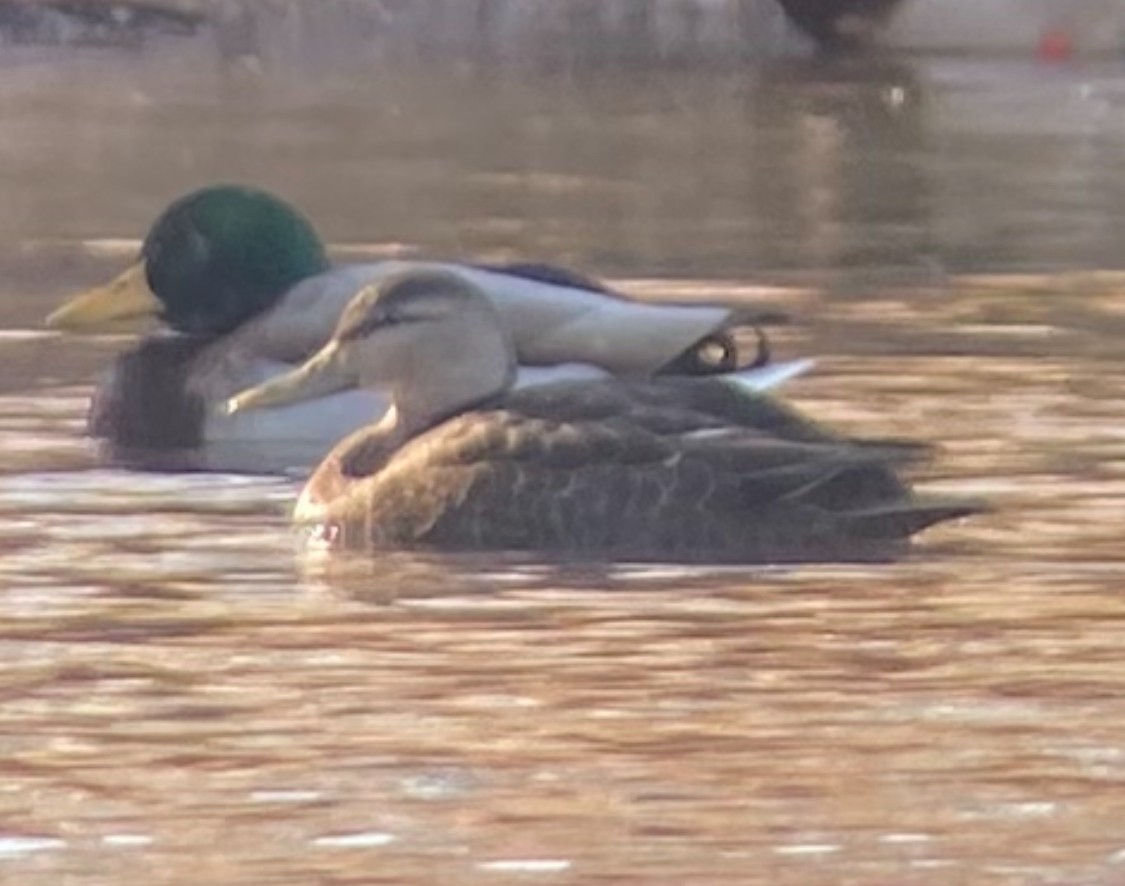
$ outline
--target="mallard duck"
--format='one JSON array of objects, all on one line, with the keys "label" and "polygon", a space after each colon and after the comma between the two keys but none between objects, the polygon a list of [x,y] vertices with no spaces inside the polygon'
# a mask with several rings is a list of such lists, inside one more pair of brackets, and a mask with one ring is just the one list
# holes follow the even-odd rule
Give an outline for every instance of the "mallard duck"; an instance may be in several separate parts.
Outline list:
[{"label": "mallard duck", "polygon": [[[145,237],[139,261],[110,283],[77,296],[47,318],[48,325],[63,330],[94,328],[129,318],[158,317],[176,335],[152,336],[120,358],[94,398],[89,427],[110,462],[136,468],[259,471],[305,470],[313,465],[345,434],[380,417],[387,407],[385,398],[371,391],[342,391],[284,411],[228,417],[211,408],[238,391],[279,374],[308,357],[325,343],[349,300],[363,284],[395,274],[416,263],[389,261],[331,267],[325,247],[308,220],[298,210],[268,192],[223,184],[188,193],[165,208]],[[482,289],[498,308],[521,364],[520,383],[526,385],[561,376],[695,374],[730,369],[738,360],[732,328],[752,319],[716,305],[650,304],[631,300],[577,274],[546,266],[433,263]],[[806,360],[768,366],[757,378],[765,386],[807,369]]]},{"label": "mallard duck", "polygon": [[916,499],[894,469],[919,454],[918,447],[901,443],[851,440],[833,434],[765,396],[745,390],[737,372],[701,378],[669,377],[635,381],[615,378],[557,383],[513,390],[517,366],[511,335],[492,302],[468,279],[442,270],[419,270],[385,279],[362,290],[345,311],[330,341],[300,368],[232,398],[226,409],[236,413],[275,407],[357,385],[387,390],[393,404],[382,422],[346,437],[314,472],[297,503],[295,518],[320,527],[319,536],[340,547],[532,551],[552,555],[645,560],[769,562],[888,559],[905,551],[912,534],[936,522],[976,512],[973,502]]}]

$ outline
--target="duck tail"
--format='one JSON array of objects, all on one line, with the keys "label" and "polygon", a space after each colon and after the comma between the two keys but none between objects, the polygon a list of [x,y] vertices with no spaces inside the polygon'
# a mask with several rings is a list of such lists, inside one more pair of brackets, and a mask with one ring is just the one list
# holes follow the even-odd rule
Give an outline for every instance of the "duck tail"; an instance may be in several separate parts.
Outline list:
[{"label": "duck tail", "polygon": [[847,447],[822,456],[746,473],[740,479],[740,488],[744,496],[759,504],[781,502],[812,504],[842,513],[864,513],[864,508],[849,511],[847,506],[856,501],[861,492],[878,496],[876,508],[889,499],[896,503],[902,501],[903,488],[891,470],[895,465],[911,463],[917,454],[909,448],[873,445],[869,447]]},{"label": "duck tail", "polygon": [[[732,311],[723,325],[704,336],[656,371],[657,375],[709,376],[761,369],[773,365],[772,346],[763,326],[788,323],[788,315],[766,311],[760,312]],[[739,342],[738,332],[750,330],[757,340],[753,356],[747,359]],[[765,389],[758,385],[757,390]]]},{"label": "duck tail", "polygon": [[932,459],[938,451],[938,447],[930,443],[889,437],[887,438],[852,438],[847,441],[847,445],[856,452],[861,454],[873,461],[880,460],[887,464],[898,466],[912,465]]},{"label": "duck tail", "polygon": [[905,539],[938,523],[980,514],[989,510],[985,503],[968,500],[936,500],[899,501],[855,511],[841,515],[853,535],[871,539]]}]

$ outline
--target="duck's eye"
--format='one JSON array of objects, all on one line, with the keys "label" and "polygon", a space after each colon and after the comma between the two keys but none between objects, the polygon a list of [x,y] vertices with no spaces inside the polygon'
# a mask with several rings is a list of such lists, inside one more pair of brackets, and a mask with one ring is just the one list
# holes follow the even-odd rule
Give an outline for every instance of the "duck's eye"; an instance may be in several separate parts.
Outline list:
[{"label": "duck's eye", "polygon": [[424,317],[396,311],[377,310],[355,318],[351,318],[344,322],[338,333],[338,338],[342,341],[350,341],[365,337],[378,330],[409,323],[421,321]]},{"label": "duck's eye", "polygon": [[393,311],[379,315],[374,324],[379,327],[389,327],[412,323],[420,322],[428,318],[415,314]]}]

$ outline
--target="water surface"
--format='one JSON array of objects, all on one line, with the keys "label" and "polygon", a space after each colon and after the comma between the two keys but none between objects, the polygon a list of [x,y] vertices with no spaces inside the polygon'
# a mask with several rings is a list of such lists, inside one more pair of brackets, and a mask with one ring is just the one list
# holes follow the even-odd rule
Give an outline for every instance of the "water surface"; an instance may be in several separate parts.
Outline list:
[{"label": "water surface", "polygon": [[[327,883],[946,884],[1109,883],[1125,878],[1125,703],[1122,696],[1121,515],[1125,506],[1125,316],[1117,232],[1125,151],[1120,71],[940,61],[829,68],[807,62],[701,72],[373,65],[252,69],[191,48],[133,55],[11,53],[0,78],[0,357],[0,879],[24,883]],[[302,552],[285,518],[297,488],[286,479],[131,474],[98,468],[81,433],[92,382],[128,338],[63,339],[39,331],[41,317],[68,292],[122,268],[154,213],[184,189],[216,180],[247,180],[281,191],[307,209],[341,257],[407,253],[568,262],[646,298],[716,298],[781,307],[798,320],[774,335],[781,355],[821,354],[818,371],[788,388],[792,402],[842,429],[933,440],[941,450],[916,478],[930,492],[987,497],[995,513],[929,532],[910,561],[879,568],[552,570],[500,559],[389,556],[373,563],[324,560]]]}]

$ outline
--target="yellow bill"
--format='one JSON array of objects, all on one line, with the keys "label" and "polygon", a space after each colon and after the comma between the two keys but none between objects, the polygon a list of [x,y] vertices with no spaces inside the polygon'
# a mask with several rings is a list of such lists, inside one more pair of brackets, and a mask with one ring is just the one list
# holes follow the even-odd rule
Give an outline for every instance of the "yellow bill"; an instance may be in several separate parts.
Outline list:
[{"label": "yellow bill", "polygon": [[105,327],[120,321],[151,317],[159,313],[163,307],[148,285],[144,263],[139,261],[108,284],[88,290],[74,297],[47,317],[45,322],[48,327],[64,330]]}]

